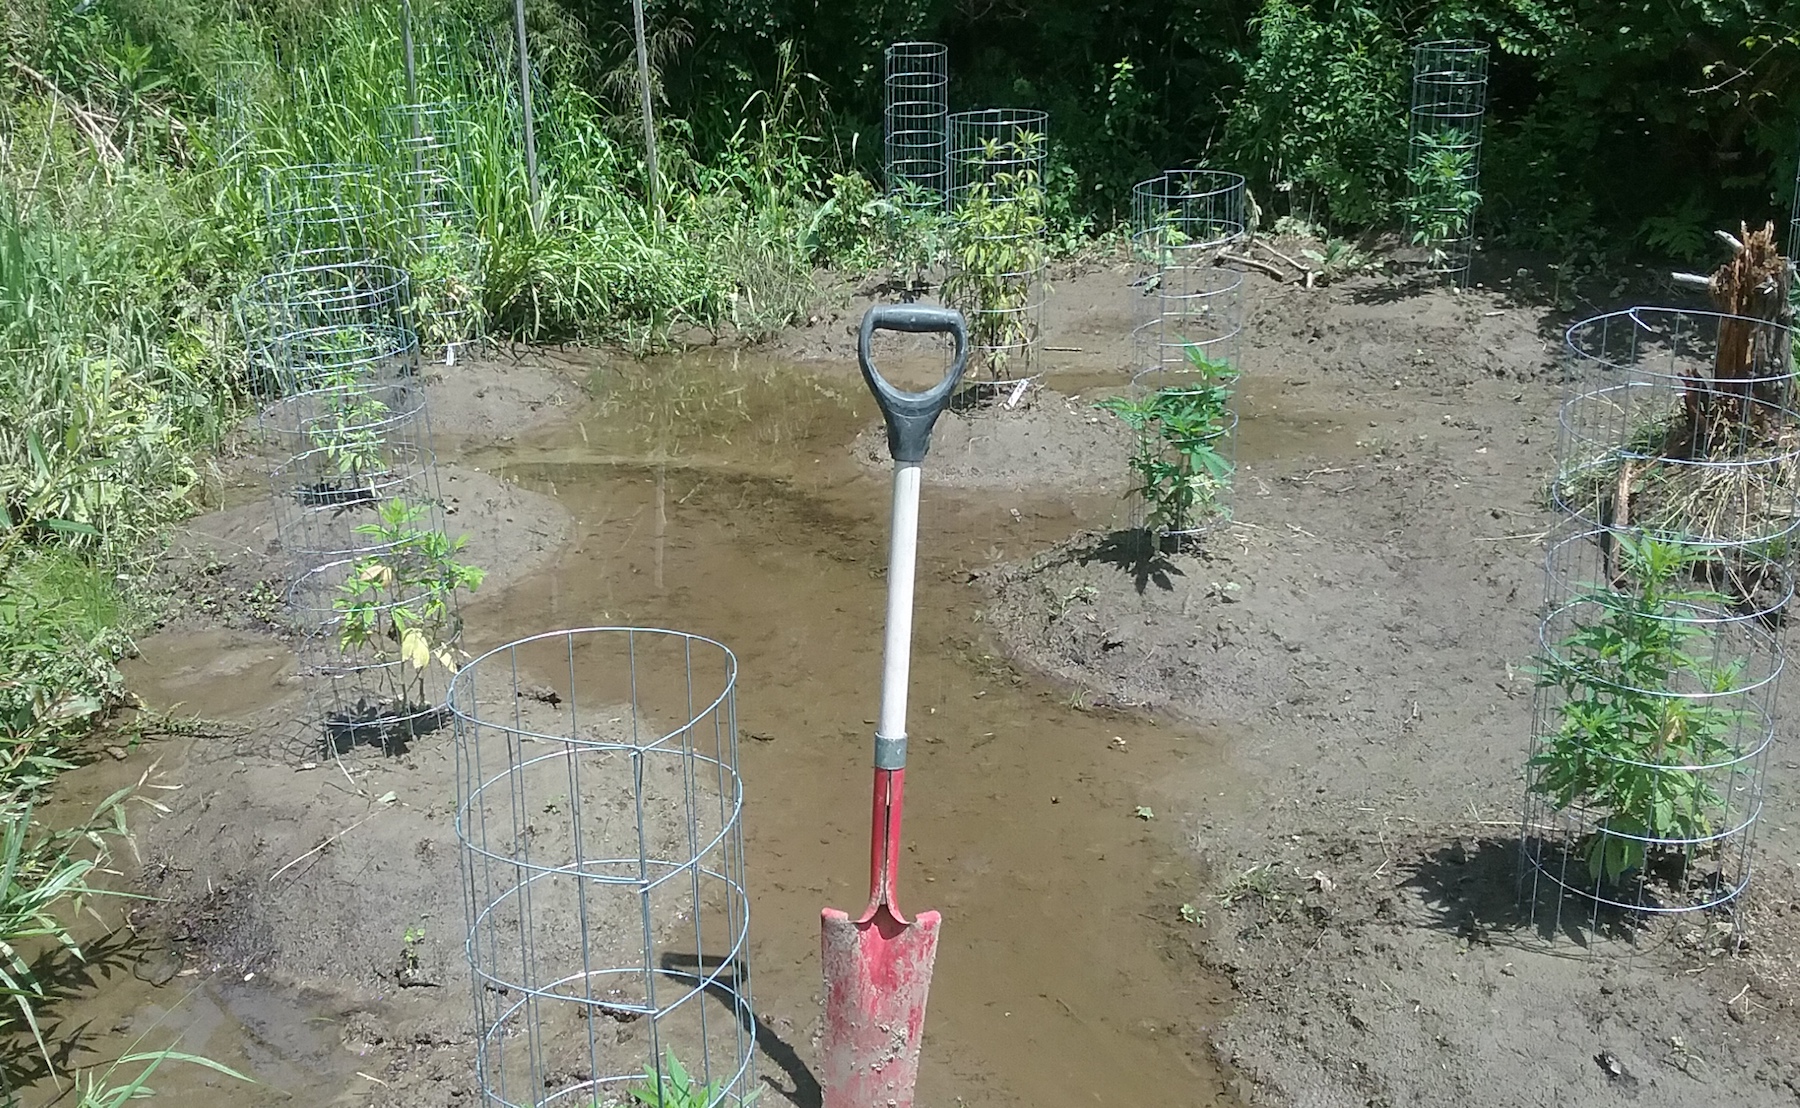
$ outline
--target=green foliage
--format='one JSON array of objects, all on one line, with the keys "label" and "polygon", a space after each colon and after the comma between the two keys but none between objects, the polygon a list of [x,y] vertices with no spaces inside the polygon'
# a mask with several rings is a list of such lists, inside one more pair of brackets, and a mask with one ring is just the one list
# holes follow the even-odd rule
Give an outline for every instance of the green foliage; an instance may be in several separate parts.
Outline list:
[{"label": "green foliage", "polygon": [[1241,89],[1226,122],[1222,142],[1229,161],[1247,172],[1254,190],[1266,187],[1285,194],[1291,212],[1359,228],[1382,221],[1402,172],[1407,56],[1396,30],[1373,6],[1351,3],[1333,5],[1328,13],[1302,0],[1267,0],[1249,24],[1257,42],[1253,52],[1238,57],[1244,73]]},{"label": "green foliage", "polygon": [[4,830],[0,832],[0,1005],[0,1033],[28,1030],[47,1060],[52,1058],[37,1015],[37,1007],[48,1000],[48,982],[40,978],[43,950],[55,948],[78,960],[82,951],[71,936],[62,910],[81,911],[87,900],[102,893],[89,883],[89,876],[104,867],[110,857],[108,840],[127,835],[122,805],[130,789],[109,796],[83,826],[72,830],[48,833],[33,823],[31,805],[12,797],[0,797],[0,817],[4,817]]},{"label": "green foliage", "polygon": [[[723,1102],[726,1086],[722,1079],[709,1084],[702,1084],[690,1074],[670,1050],[665,1055],[663,1070],[659,1082],[647,1079],[629,1089],[629,1097],[643,1108],[713,1108]],[[753,1089],[742,1096],[740,1103],[747,1106],[758,1099],[761,1089]]]},{"label": "green foliage", "polygon": [[414,672],[414,681],[396,691],[399,696],[423,697],[425,672],[434,661],[453,672],[458,666],[459,623],[453,608],[455,592],[477,590],[485,574],[483,570],[456,560],[466,539],[451,539],[441,531],[417,526],[428,515],[428,507],[396,498],[381,503],[378,521],[358,526],[355,532],[373,541],[378,550],[353,562],[333,604],[341,619],[338,642],[347,656],[366,655],[378,661],[397,659]]},{"label": "green foliage", "polygon": [[1646,840],[1693,841],[1711,834],[1726,802],[1718,790],[1719,773],[1701,768],[1730,762],[1737,754],[1732,737],[1745,715],[1723,695],[1738,687],[1743,662],[1716,662],[1717,634],[1702,614],[1727,610],[1729,598],[1681,584],[1707,552],[1651,538],[1619,536],[1621,563],[1632,584],[1626,593],[1595,587],[1580,599],[1585,616],[1541,663],[1537,682],[1562,692],[1557,728],[1530,762],[1537,772],[1531,786],[1558,810],[1578,807],[1599,816],[1599,828],[1582,847],[1592,878],[1614,882],[1646,865]]},{"label": "green foliage", "polygon": [[956,200],[948,228],[950,272],[942,291],[944,301],[961,309],[968,319],[970,347],[982,350],[985,367],[996,379],[1004,376],[1010,359],[1033,338],[1034,318],[1024,308],[1043,291],[1037,288],[1046,259],[1045,233],[1045,193],[1038,171],[1030,167],[1043,142],[1043,135],[1019,129],[1011,140],[988,140],[979,161],[1002,162],[1014,166],[973,181]]},{"label": "green foliage", "polygon": [[[363,366],[356,360],[329,368],[317,384],[326,397],[326,412],[320,419],[308,423],[306,432],[312,444],[339,476],[356,480],[381,474],[387,469],[386,450],[387,442],[383,422],[389,414],[389,406],[381,397],[382,390],[361,381]],[[353,343],[358,340],[352,331],[348,336]]]},{"label": "green foliage", "polygon": [[1407,171],[1409,193],[1398,205],[1405,219],[1413,245],[1429,247],[1433,264],[1442,264],[1446,258],[1446,246],[1467,236],[1482,195],[1474,185],[1476,151],[1470,147],[1467,133],[1451,130],[1421,133],[1414,138],[1414,161]]},{"label": "green foliage", "polygon": [[1199,347],[1190,345],[1185,351],[1195,379],[1134,397],[1110,398],[1096,406],[1114,414],[1139,435],[1139,443],[1129,463],[1138,482],[1129,493],[1144,501],[1149,529],[1156,534],[1178,534],[1194,530],[1222,513],[1221,497],[1231,481],[1232,464],[1217,448],[1229,428],[1227,420],[1236,371],[1226,363],[1211,361]]},{"label": "green foliage", "polygon": [[[250,1083],[250,1078],[216,1061],[170,1048],[156,1051],[134,1051],[121,1056],[111,1063],[99,1074],[85,1073],[79,1078],[77,1091],[80,1098],[75,1108],[120,1108],[130,1101],[152,1097],[156,1093],[147,1083],[166,1062],[176,1062],[199,1066],[235,1080]],[[119,1084],[112,1084],[120,1068],[142,1066],[137,1073],[123,1077]]]}]

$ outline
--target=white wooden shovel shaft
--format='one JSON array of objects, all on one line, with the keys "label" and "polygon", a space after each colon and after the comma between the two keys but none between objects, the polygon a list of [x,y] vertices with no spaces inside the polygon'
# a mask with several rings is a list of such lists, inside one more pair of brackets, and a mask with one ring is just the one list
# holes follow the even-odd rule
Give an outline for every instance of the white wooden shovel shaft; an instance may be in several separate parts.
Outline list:
[{"label": "white wooden shovel shaft", "polygon": [[875,768],[880,769],[903,769],[906,755],[906,729],[921,469],[917,463],[899,463],[895,467],[893,491],[883,678],[880,715],[876,736]]}]

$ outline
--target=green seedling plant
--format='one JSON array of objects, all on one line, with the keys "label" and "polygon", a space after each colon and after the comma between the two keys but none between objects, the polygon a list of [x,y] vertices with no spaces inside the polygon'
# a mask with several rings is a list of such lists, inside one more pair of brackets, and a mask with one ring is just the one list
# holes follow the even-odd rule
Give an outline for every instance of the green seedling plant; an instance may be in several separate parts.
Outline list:
[{"label": "green seedling plant", "polygon": [[[664,1070],[659,1081],[649,1077],[628,1090],[631,1100],[641,1108],[713,1108],[724,1101],[726,1086],[723,1080],[701,1085],[674,1056],[673,1050],[665,1054]],[[737,1103],[747,1106],[753,1104],[760,1094],[761,1089],[753,1089],[741,1097]]]},{"label": "green seedling plant", "polygon": [[346,657],[369,657],[378,664],[398,660],[409,677],[393,692],[401,704],[424,702],[426,675],[434,662],[453,672],[459,667],[460,622],[451,603],[459,590],[472,592],[478,588],[486,571],[456,560],[466,540],[449,538],[440,530],[418,526],[427,513],[428,506],[397,498],[382,502],[377,521],[357,527],[356,532],[375,541],[379,550],[353,562],[333,604],[341,619],[339,645]]},{"label": "green seedling plant", "polygon": [[[1595,586],[1585,593],[1581,609],[1598,613],[1583,617],[1539,665],[1537,684],[1562,691],[1555,727],[1530,763],[1535,772],[1531,788],[1559,811],[1576,807],[1599,815],[1598,829],[1578,846],[1593,880],[1614,883],[1647,865],[1647,846],[1655,842],[1692,843],[1709,837],[1725,804],[1709,767],[1731,762],[1737,753],[1732,737],[1747,713],[1722,701],[1739,684],[1743,661],[1713,662],[1716,633],[1696,618],[1697,612],[1726,610],[1731,601],[1721,594],[1682,585],[1705,554],[1685,545],[1644,537],[1620,536],[1621,564],[1631,585],[1623,592]],[[1685,864],[1694,848],[1671,847]]]},{"label": "green seedling plant", "polygon": [[1231,393],[1237,374],[1226,362],[1211,360],[1199,346],[1189,344],[1184,353],[1197,380],[1155,390],[1141,396],[1110,398],[1096,406],[1115,415],[1138,434],[1138,445],[1129,463],[1137,482],[1127,495],[1140,498],[1146,509],[1146,524],[1153,533],[1164,535],[1186,533],[1223,513],[1222,497],[1229,487],[1233,469],[1230,460],[1218,450],[1227,426]]},{"label": "green seedling plant", "polygon": [[1474,186],[1475,154],[1465,133],[1455,130],[1422,133],[1415,141],[1418,148],[1416,159],[1407,172],[1409,194],[1400,204],[1414,245],[1428,247],[1432,265],[1444,265],[1448,259],[1446,245],[1467,236],[1482,195]]},{"label": "green seedling plant", "polygon": [[390,410],[386,402],[363,385],[363,366],[339,362],[327,370],[319,382],[329,398],[327,410],[323,417],[308,427],[308,436],[338,477],[354,481],[380,473],[386,469],[385,442],[382,425]]},{"label": "green seedling plant", "polygon": [[1008,363],[1034,339],[1035,322],[1026,310],[1037,291],[1033,287],[1045,261],[1046,196],[1038,171],[1029,167],[1044,140],[1041,134],[1021,130],[1011,142],[987,141],[982,156],[983,162],[1008,161],[1021,167],[998,172],[969,186],[956,202],[949,228],[952,271],[943,288],[945,302],[961,308],[970,321],[970,345],[983,352],[985,367],[995,379],[1004,378]]},{"label": "green seedling plant", "polygon": [[897,278],[908,292],[918,292],[927,287],[931,271],[943,258],[949,236],[949,225],[941,195],[930,192],[914,181],[905,181],[895,193],[876,201],[877,227],[883,250]]}]

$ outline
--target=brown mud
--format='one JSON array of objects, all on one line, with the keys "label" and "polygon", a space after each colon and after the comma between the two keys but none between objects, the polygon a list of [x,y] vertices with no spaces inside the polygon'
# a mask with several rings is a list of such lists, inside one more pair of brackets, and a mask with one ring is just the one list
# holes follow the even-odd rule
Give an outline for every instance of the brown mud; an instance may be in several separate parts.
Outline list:
[{"label": "brown mud", "polygon": [[[920,1104],[1469,1105],[1791,1103],[1800,1097],[1793,1006],[1800,904],[1788,866],[1799,821],[1778,812],[1800,779],[1800,762],[1777,752],[1748,950],[1732,956],[1711,922],[1669,929],[1627,958],[1529,927],[1515,909],[1516,831],[1541,568],[1542,485],[1554,447],[1553,325],[1539,311],[1490,292],[1407,294],[1372,278],[1309,291],[1250,276],[1235,523],[1195,554],[1145,560],[1120,541],[1123,440],[1090,401],[1121,387],[1139,295],[1121,264],[1061,273],[1047,311],[1046,384],[1014,411],[948,415],[927,466],[912,696],[912,752],[902,904],[945,914],[920,1081]],[[471,651],[551,628],[614,623],[668,626],[717,638],[737,652],[760,1075],[788,1102],[817,1104],[818,909],[859,907],[865,896],[868,768],[880,657],[887,493],[873,408],[854,369],[854,325],[866,301],[848,296],[760,354],[720,348],[647,363],[547,353],[444,370],[431,399],[445,475],[473,560],[497,571],[465,610]],[[470,1007],[454,873],[448,734],[417,742],[403,757],[310,758],[292,736],[300,692],[267,585],[280,577],[249,471],[224,510],[194,521],[165,563],[176,615],[128,672],[144,702],[226,721],[206,735],[150,743],[69,776],[70,804],[154,770],[166,814],[137,819],[142,883],[162,899],[134,910],[116,959],[55,1010],[69,1066],[93,1066],[148,1033],[256,1074],[260,1087],[172,1068],[152,1083],[201,1107],[295,1103],[403,1107],[472,1103]],[[882,368],[915,387],[940,370],[943,353],[915,340],[884,345]],[[402,961],[404,931],[422,926],[414,970]]]},{"label": "brown mud", "polygon": [[[598,365],[586,383],[592,399],[541,432],[466,438],[442,471],[480,486],[480,509],[450,516],[452,530],[470,524],[468,558],[498,570],[464,609],[471,652],[547,628],[612,623],[667,625],[719,638],[738,653],[755,992],[765,1028],[759,1068],[776,1094],[816,1105],[819,909],[859,907],[866,894],[868,768],[879,672],[888,486],[850,447],[874,410],[852,368],[806,373],[742,352],[722,351],[641,365]],[[257,604],[256,584],[281,572],[251,473],[237,505],[194,521],[167,561],[178,613],[127,673],[145,705],[229,722],[204,739],[146,744],[120,770],[155,764],[166,814],[137,821],[143,888],[159,900],[132,913],[148,981],[95,991],[62,1013],[73,1065],[94,1065],[144,1031],[240,1067],[266,1082],[252,1089],[181,1067],[160,1072],[155,1086],[200,1104],[454,1104],[474,1094],[448,734],[417,741],[404,755],[332,758],[308,749],[294,722],[304,706],[285,643],[257,625],[279,619],[279,606]],[[1086,712],[1014,672],[985,648],[967,584],[972,570],[1039,550],[1116,505],[1116,488],[1071,469],[1055,484],[967,493],[932,487],[925,502],[912,701],[914,751],[903,903],[945,916],[920,1092],[921,1103],[1007,1104],[1156,1099],[1175,1081],[1197,1103],[1232,1102],[1205,1042],[1227,995],[1193,955],[1198,933],[1178,912],[1205,887],[1175,814],[1194,790],[1232,791],[1216,777],[1216,739],[1139,717]],[[307,1035],[272,1036],[232,1017],[246,992],[269,993]],[[1088,428],[1086,407],[1045,392],[1032,406]],[[899,380],[934,369],[900,359],[889,368]],[[76,774],[70,791],[92,795],[100,785]]]},{"label": "brown mud", "polygon": [[1219,875],[1206,900],[1209,961],[1232,979],[1241,1001],[1215,1038],[1222,1057],[1256,1085],[1252,1102],[1308,1108],[1461,1104],[1477,1108],[1575,1104],[1793,1104],[1800,1093],[1794,1043],[1793,812],[1783,810],[1800,777],[1791,754],[1773,760],[1758,885],[1737,921],[1749,943],[1716,918],[1684,918],[1645,931],[1631,944],[1592,935],[1578,912],[1519,906],[1518,828],[1545,534],[1553,524],[1543,489],[1555,452],[1555,353],[1549,321],[1490,292],[1395,297],[1373,281],[1315,293],[1257,280],[1244,372],[1234,524],[1195,554],[1148,557],[1103,526],[985,575],[989,625],[1017,658],[1082,690],[1095,706],[1156,708],[1230,736],[1226,772],[1250,785],[1243,815],[1223,820],[1201,809],[1196,845]]}]

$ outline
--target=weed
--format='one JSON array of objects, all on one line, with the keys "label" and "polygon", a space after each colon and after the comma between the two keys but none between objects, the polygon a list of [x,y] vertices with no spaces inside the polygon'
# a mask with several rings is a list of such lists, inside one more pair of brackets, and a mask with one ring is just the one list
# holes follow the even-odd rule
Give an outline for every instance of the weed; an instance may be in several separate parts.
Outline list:
[{"label": "weed", "polygon": [[1353,242],[1338,238],[1328,238],[1319,249],[1305,248],[1300,254],[1318,266],[1318,279],[1321,284],[1330,284],[1342,279],[1368,272],[1378,264],[1372,256]]},{"label": "weed", "polygon": [[1597,827],[1580,846],[1592,878],[1612,883],[1646,866],[1649,850],[1672,852],[1685,864],[1694,849],[1690,844],[1707,841],[1726,805],[1715,779],[1738,757],[1733,735],[1745,721],[1745,711],[1730,706],[1728,694],[1739,686],[1743,661],[1714,662],[1717,635],[1700,613],[1727,610],[1730,601],[1718,593],[1681,587],[1680,581],[1705,557],[1705,551],[1657,539],[1619,535],[1621,564],[1632,588],[1622,593],[1596,585],[1579,599],[1584,616],[1540,663],[1538,685],[1561,690],[1556,727],[1529,763],[1535,773],[1530,787],[1560,811],[1577,807],[1599,819]]},{"label": "weed", "polygon": [[1222,907],[1229,909],[1251,900],[1272,905],[1281,902],[1283,898],[1274,868],[1264,863],[1250,867],[1236,875],[1222,887],[1216,897]]}]

